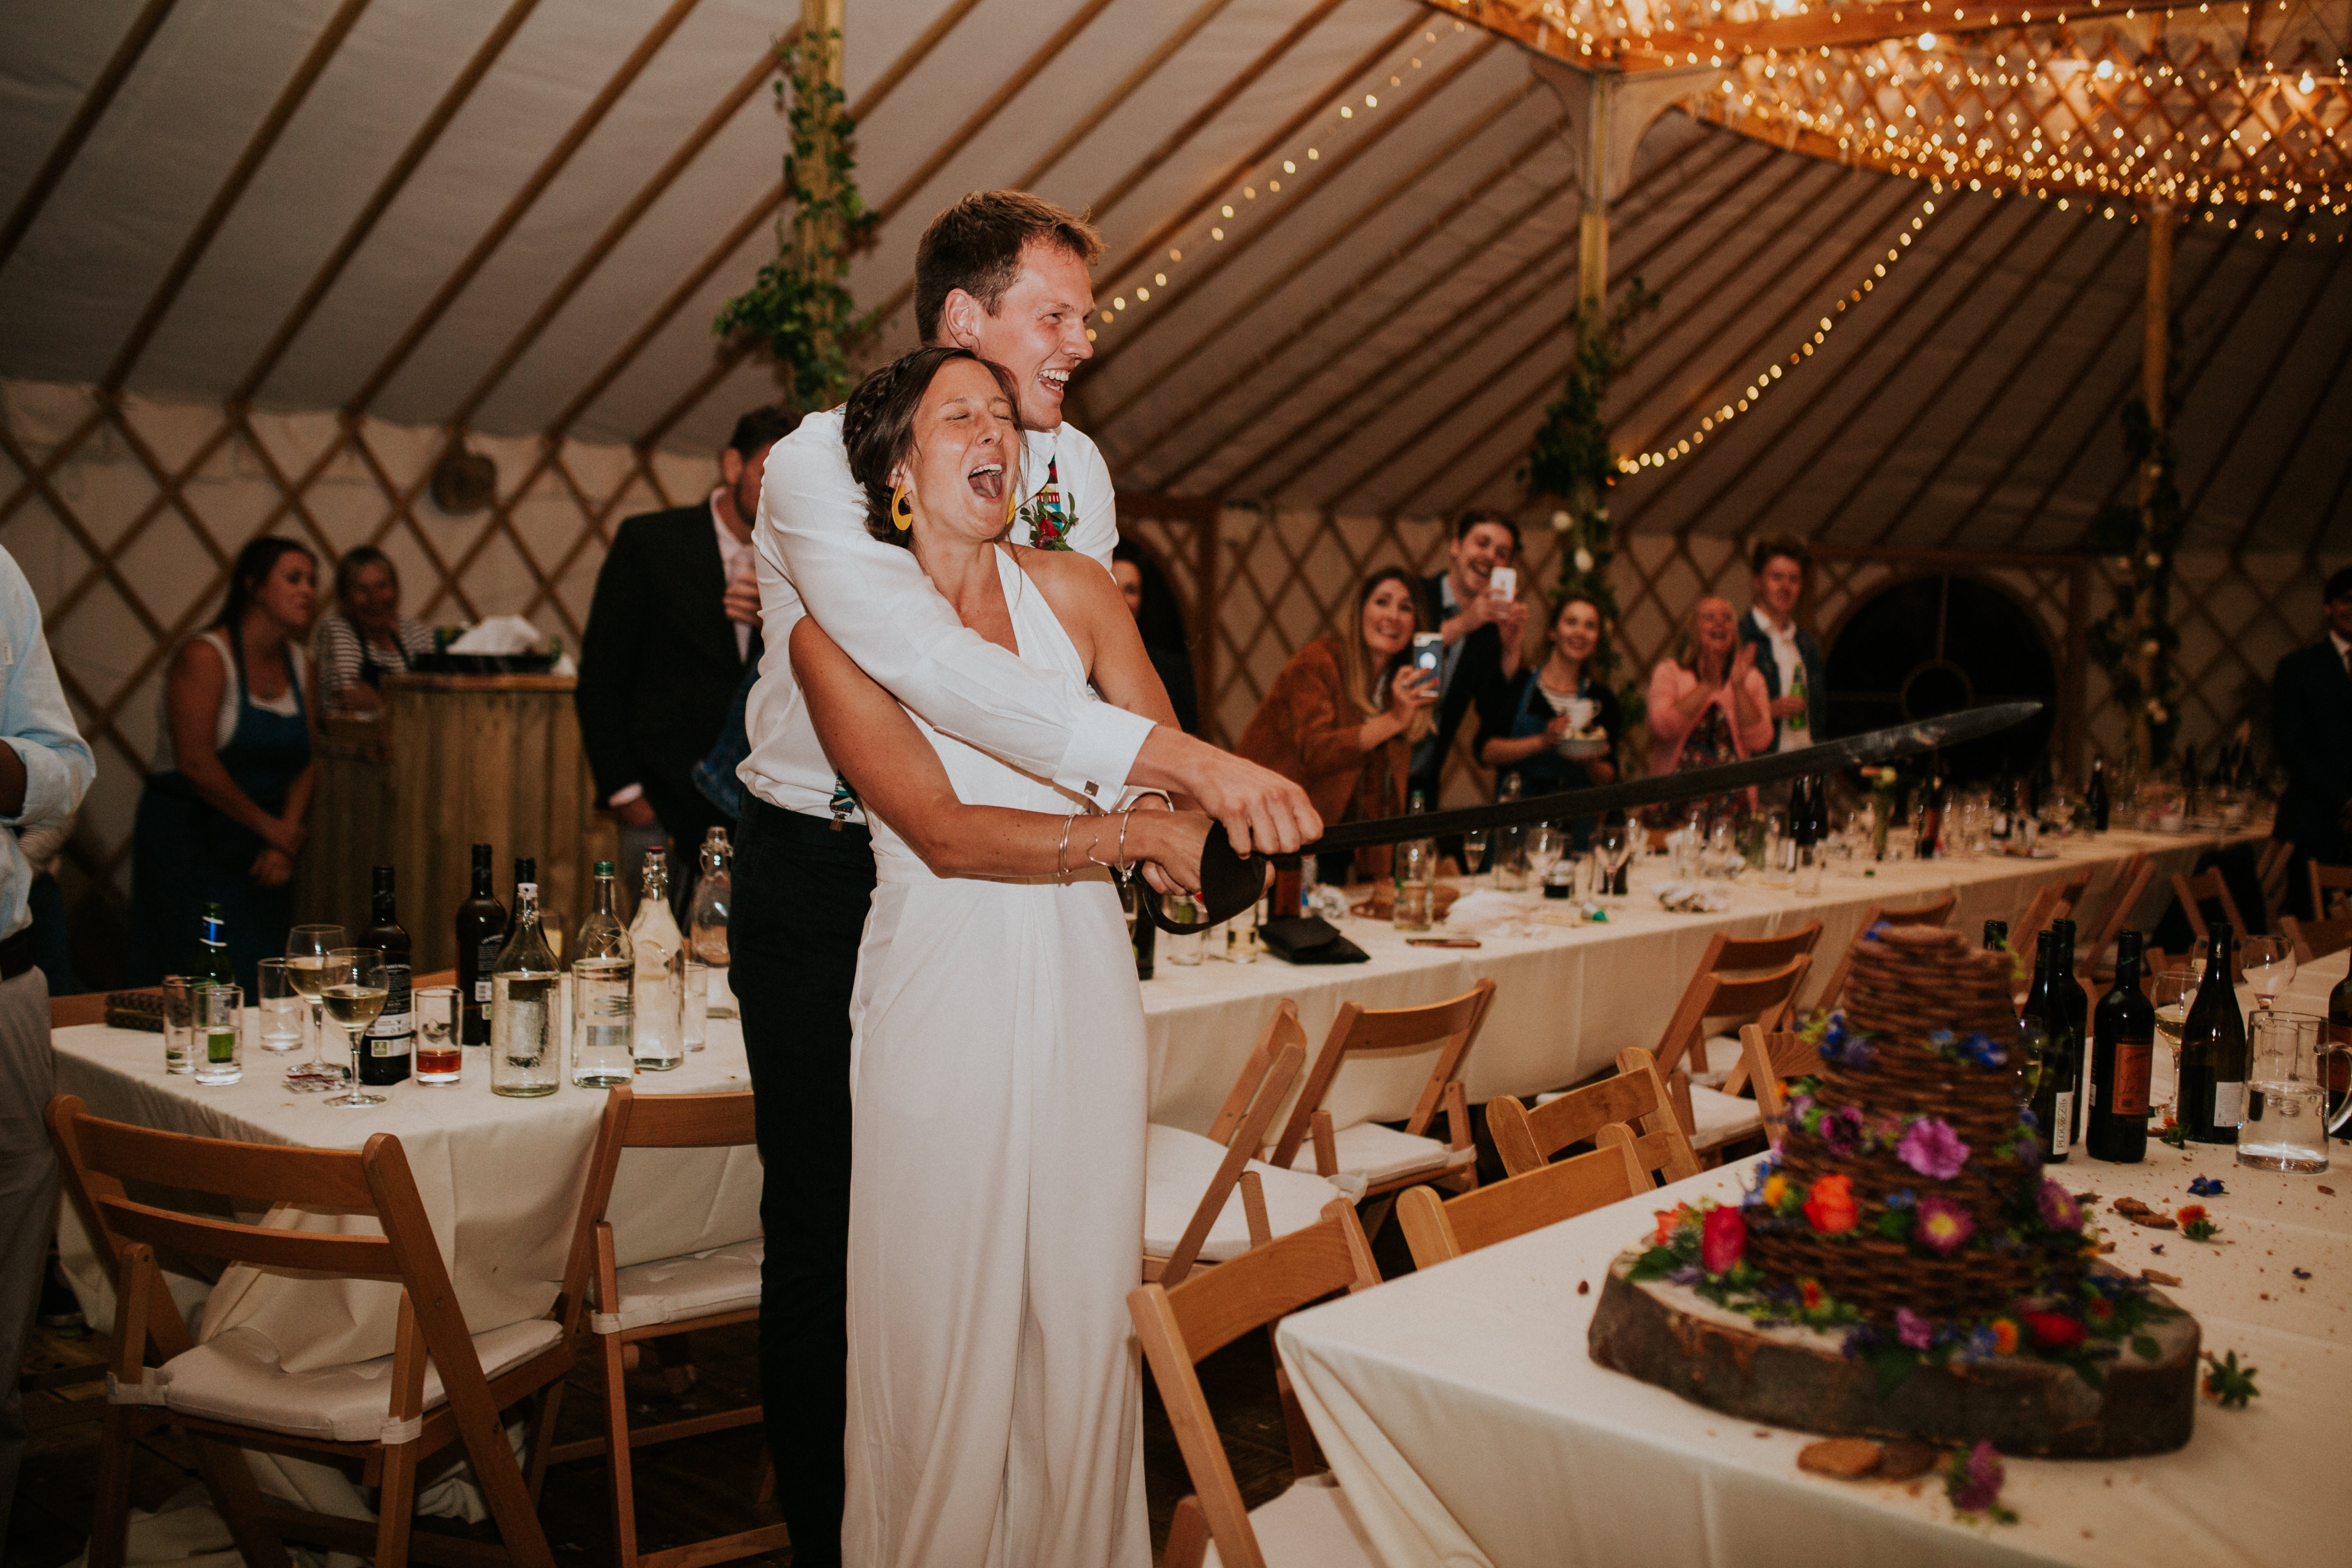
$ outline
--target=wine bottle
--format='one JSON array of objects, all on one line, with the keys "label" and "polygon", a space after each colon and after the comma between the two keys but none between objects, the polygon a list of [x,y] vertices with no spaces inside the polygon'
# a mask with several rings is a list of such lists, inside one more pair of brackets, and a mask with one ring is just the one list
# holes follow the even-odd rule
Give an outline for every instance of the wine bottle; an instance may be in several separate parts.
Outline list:
[{"label": "wine bottle", "polygon": [[226,944],[225,922],[221,904],[208,901],[201,909],[196,957],[187,978],[191,988],[215,984],[227,985],[236,984],[235,969]]},{"label": "wine bottle", "polygon": [[2068,1051],[2066,1009],[2055,985],[2054,934],[2047,930],[2038,934],[2036,964],[2023,1012],[2024,1017],[2039,1022],[2044,1033],[2042,1058],[2032,1104],[2043,1163],[2064,1163],[2072,1146],[2074,1068]]},{"label": "wine bottle", "polygon": [[1145,910],[1134,880],[1118,883],[1118,894],[1129,926],[1137,976],[1139,981],[1148,981],[1154,977],[1156,952],[1156,930]]},{"label": "wine bottle", "polygon": [[2092,1159],[2111,1163],[2139,1163],[2145,1157],[2155,1030],[2154,1007],[2139,985],[2143,947],[2142,933],[2127,929],[2117,936],[2115,984],[2095,1007],[2090,1100],[2084,1145]]},{"label": "wine bottle", "polygon": [[2053,973],[2052,984],[2065,1013],[2070,1056],[2068,1082],[2060,1086],[2070,1092],[2068,1141],[2070,1147],[2080,1145],[2088,1100],[2089,1036],[2090,999],[2074,973],[2076,926],[2071,920],[2062,919],[2052,921]]},{"label": "wine bottle", "polygon": [[2182,1027],[2180,1080],[2178,1097],[2189,1139],[2203,1143],[2235,1144],[2243,1117],[2250,1054],[2243,1019],[2238,1007],[2232,983],[2231,952],[2234,933],[2228,921],[2218,920],[2210,924],[2206,968]]},{"label": "wine bottle", "polygon": [[2086,803],[2092,830],[2101,833],[2108,832],[2111,817],[2111,799],[2103,757],[2095,757],[2086,795]]},{"label": "wine bottle", "polygon": [[1915,857],[1922,860],[1935,858],[1938,852],[1943,810],[1943,789],[1940,776],[1932,775],[1922,787],[1916,816]]},{"label": "wine bottle", "polygon": [[478,842],[471,847],[471,892],[457,910],[455,920],[457,979],[463,1010],[462,1042],[467,1046],[487,1045],[490,1039],[489,1015],[494,968],[508,926],[506,910],[493,894],[492,845]]},{"label": "wine bottle", "polygon": [[383,1087],[411,1077],[415,1030],[412,996],[411,940],[395,917],[394,868],[385,864],[373,867],[372,923],[358,938],[358,945],[380,949],[383,954],[387,993],[383,1008],[367,1029],[361,1058],[361,1082],[366,1085]]},{"label": "wine bottle", "polygon": [[1989,919],[1983,922],[1982,945],[1984,950],[1990,952],[2001,950],[2007,946],[2009,940],[2009,925],[2007,921],[1996,919]]},{"label": "wine bottle", "polygon": [[2352,973],[2347,973],[2347,976],[2336,984],[2330,993],[2328,1006],[2328,1034],[2335,1043],[2352,1047]]}]

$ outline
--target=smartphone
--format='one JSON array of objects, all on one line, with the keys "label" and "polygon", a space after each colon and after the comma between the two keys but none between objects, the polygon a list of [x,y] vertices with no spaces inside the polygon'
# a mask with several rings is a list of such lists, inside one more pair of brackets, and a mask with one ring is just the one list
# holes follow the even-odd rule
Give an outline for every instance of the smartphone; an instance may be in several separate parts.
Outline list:
[{"label": "smartphone", "polygon": [[1413,635],[1412,646],[1412,666],[1416,669],[1433,676],[1439,673],[1443,659],[1444,641],[1442,634],[1432,632],[1423,632]]},{"label": "smartphone", "polygon": [[1489,593],[1494,596],[1507,600],[1516,599],[1517,583],[1517,574],[1514,567],[1499,566],[1493,569],[1490,579]]}]

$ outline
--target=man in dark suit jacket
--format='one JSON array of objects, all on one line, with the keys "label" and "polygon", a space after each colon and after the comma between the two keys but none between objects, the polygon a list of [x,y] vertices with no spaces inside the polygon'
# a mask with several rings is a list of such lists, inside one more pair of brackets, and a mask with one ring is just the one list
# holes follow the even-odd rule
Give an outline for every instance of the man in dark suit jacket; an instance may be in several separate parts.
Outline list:
[{"label": "man in dark suit jacket", "polygon": [[2290,869],[2292,900],[2303,918],[2312,918],[2307,861],[2337,866],[2352,863],[2352,566],[2333,573],[2323,589],[2328,624],[2321,640],[2287,655],[2277,667],[2273,688],[2273,739],[2276,759],[2287,768],[2291,781],[2275,815],[2274,837],[2293,842],[2296,852]]},{"label": "man in dark suit jacket", "polygon": [[704,502],[630,518],[623,523],[599,574],[582,647],[575,704],[598,796],[632,837],[665,835],[685,854],[711,825],[730,826],[694,785],[691,770],[718,739],[747,668],[756,667],[761,647],[757,626],[731,618],[723,604],[736,564],[748,564],[767,451],[798,425],[797,416],[763,406],[742,416],[720,458],[720,483]]},{"label": "man in dark suit jacket", "polygon": [[[1491,592],[1495,570],[1512,566],[1520,544],[1518,524],[1502,512],[1475,509],[1463,512],[1454,522],[1447,571],[1423,580],[1425,605],[1433,626],[1445,639],[1440,669],[1441,691],[1434,731],[1413,747],[1408,788],[1422,792],[1431,811],[1437,810],[1444,763],[1462,721],[1473,706],[1497,700],[1519,668],[1528,607],[1514,595],[1497,596]],[[1507,733],[1510,718],[1506,712],[1491,727]],[[1441,847],[1458,858],[1458,847]]]}]

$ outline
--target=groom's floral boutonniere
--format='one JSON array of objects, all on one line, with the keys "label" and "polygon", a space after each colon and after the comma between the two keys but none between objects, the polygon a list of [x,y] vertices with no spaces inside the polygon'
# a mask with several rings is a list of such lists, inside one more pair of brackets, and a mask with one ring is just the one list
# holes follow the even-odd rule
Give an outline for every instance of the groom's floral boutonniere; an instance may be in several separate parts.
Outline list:
[{"label": "groom's floral boutonniere", "polygon": [[1057,461],[1050,458],[1045,480],[1037,492],[1016,513],[1028,529],[1030,546],[1042,550],[1072,550],[1067,535],[1076,524],[1058,484]]}]

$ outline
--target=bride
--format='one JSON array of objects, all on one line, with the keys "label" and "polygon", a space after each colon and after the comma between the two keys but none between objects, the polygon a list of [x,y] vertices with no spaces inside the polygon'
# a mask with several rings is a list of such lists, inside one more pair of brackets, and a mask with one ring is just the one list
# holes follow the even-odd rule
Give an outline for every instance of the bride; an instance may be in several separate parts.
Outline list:
[{"label": "bride", "polygon": [[[825,751],[872,820],[878,881],[857,960],[851,1070],[854,1117],[849,1253],[845,1562],[869,1568],[940,1564],[1149,1568],[1139,1384],[1123,1299],[1139,1279],[1146,1115],[1145,1032],[1115,876],[1150,861],[1169,883],[1194,887],[1208,817],[1150,805],[1108,816],[925,724],[889,697],[805,617],[792,633],[789,655]],[[1089,557],[1004,543],[1021,449],[1013,387],[1005,374],[961,348],[926,347],[874,374],[845,406],[844,441],[877,537],[908,547],[966,626],[1022,658],[1164,724],[1175,719],[1115,582]]]}]

